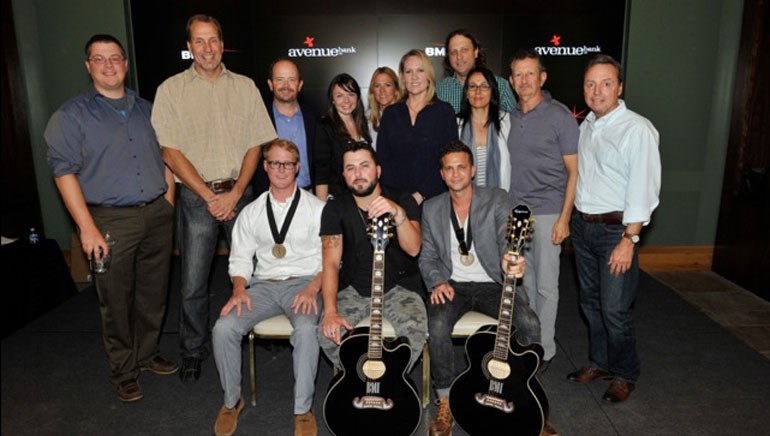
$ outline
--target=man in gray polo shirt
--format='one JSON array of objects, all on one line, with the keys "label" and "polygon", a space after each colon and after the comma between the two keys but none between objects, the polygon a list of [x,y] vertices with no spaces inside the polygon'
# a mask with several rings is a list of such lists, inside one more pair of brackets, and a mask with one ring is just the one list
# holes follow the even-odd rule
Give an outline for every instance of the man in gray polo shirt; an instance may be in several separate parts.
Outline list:
[{"label": "man in gray polo shirt", "polygon": [[577,148],[579,132],[577,123],[565,106],[551,97],[542,87],[548,77],[538,54],[533,51],[519,51],[513,56],[510,81],[518,98],[518,104],[511,113],[511,131],[508,138],[508,145],[512,158],[511,184],[509,191],[515,204],[526,204],[531,208],[536,219],[532,240],[524,254],[529,270],[523,279],[523,289],[527,294],[529,303],[540,319],[542,344],[545,351],[541,371],[545,370],[555,354],[555,325],[559,295],[558,289],[560,245],[569,234],[569,223],[573,206],[577,176]]}]

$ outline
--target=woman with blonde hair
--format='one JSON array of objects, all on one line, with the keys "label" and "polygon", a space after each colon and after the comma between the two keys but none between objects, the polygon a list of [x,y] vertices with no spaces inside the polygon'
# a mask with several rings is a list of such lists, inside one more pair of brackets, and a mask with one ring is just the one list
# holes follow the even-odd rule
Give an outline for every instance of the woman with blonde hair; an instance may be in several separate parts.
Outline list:
[{"label": "woman with blonde hair", "polygon": [[376,140],[383,111],[387,107],[401,99],[401,93],[397,74],[390,67],[384,66],[378,68],[373,72],[368,91],[368,96],[369,108],[367,114],[369,132],[372,139],[372,145],[376,150]]},{"label": "woman with blonde hair", "polygon": [[446,190],[439,171],[439,150],[441,146],[458,139],[456,119],[451,105],[437,99],[435,75],[431,61],[422,50],[412,49],[403,56],[399,64],[399,81],[403,100],[386,108],[382,116],[378,138],[377,151],[382,171],[381,180],[383,184],[412,194],[418,204]]}]

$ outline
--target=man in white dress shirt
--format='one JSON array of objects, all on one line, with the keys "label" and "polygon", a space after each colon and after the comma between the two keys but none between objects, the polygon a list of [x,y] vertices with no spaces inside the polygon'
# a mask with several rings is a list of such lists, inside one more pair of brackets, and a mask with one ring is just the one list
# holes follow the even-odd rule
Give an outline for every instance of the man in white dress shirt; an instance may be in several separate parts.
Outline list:
[{"label": "man in white dress shirt", "polygon": [[[215,361],[225,395],[215,426],[216,435],[232,435],[237,427],[237,420],[244,403],[241,393],[241,338],[261,321],[280,314],[287,315],[294,328],[290,338],[293,347],[295,435],[316,435],[317,425],[311,409],[320,350],[316,330],[320,312],[321,266],[321,240],[319,233],[324,203],[312,194],[297,187],[296,180],[300,165],[298,148],[293,142],[278,139],[266,145],[264,151],[264,167],[270,182],[270,189],[245,207],[238,217],[233,231],[229,265],[229,272],[233,286],[232,296],[222,309],[213,331],[213,345]],[[252,261],[256,256],[256,268]]]},{"label": "man in white dress shirt", "polygon": [[638,245],[642,228],[650,222],[652,212],[659,203],[661,168],[659,152],[659,134],[650,121],[626,108],[624,101],[619,98],[623,91],[621,65],[609,55],[600,54],[590,60],[584,75],[584,98],[591,111],[580,127],[578,170],[578,180],[571,229],[580,288],[580,304],[589,326],[589,364],[567,375],[568,379],[577,383],[587,383],[600,379],[613,379],[603,397],[604,402],[616,403],[625,401],[634,389],[640,373],[640,363],[636,348],[632,308],[637,292],[639,271],[638,262]]}]

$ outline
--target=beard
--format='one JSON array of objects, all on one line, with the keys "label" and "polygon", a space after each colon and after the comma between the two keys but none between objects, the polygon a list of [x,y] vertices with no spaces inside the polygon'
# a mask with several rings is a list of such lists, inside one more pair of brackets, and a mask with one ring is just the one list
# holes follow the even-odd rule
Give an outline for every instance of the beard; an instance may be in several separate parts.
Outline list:
[{"label": "beard", "polygon": [[366,186],[362,188],[356,188],[355,181],[350,185],[348,187],[352,193],[354,195],[358,197],[365,197],[373,193],[378,183],[376,179]]},{"label": "beard", "polygon": [[296,94],[293,94],[290,98],[286,99],[277,94],[278,93],[274,94],[274,99],[282,103],[293,103],[297,102]]}]

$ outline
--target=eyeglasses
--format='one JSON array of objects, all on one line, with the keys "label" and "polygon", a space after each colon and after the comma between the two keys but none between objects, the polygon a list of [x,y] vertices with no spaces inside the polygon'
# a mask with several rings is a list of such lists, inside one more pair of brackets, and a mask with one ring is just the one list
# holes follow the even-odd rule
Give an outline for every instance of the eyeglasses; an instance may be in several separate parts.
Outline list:
[{"label": "eyeglasses", "polygon": [[469,84],[468,87],[468,91],[472,92],[483,91],[481,92],[486,92],[490,90],[491,86],[488,84],[484,83],[484,84],[477,85],[479,84]]},{"label": "eyeglasses", "polygon": [[117,64],[122,62],[126,59],[122,56],[115,55],[108,58],[101,56],[94,56],[88,59],[90,61],[98,65],[103,65],[107,63],[112,64]]},{"label": "eyeglasses", "polygon": [[293,162],[289,161],[285,162],[277,161],[267,161],[268,165],[270,169],[276,170],[280,168],[281,168],[289,170],[293,170],[297,164],[296,160]]}]

